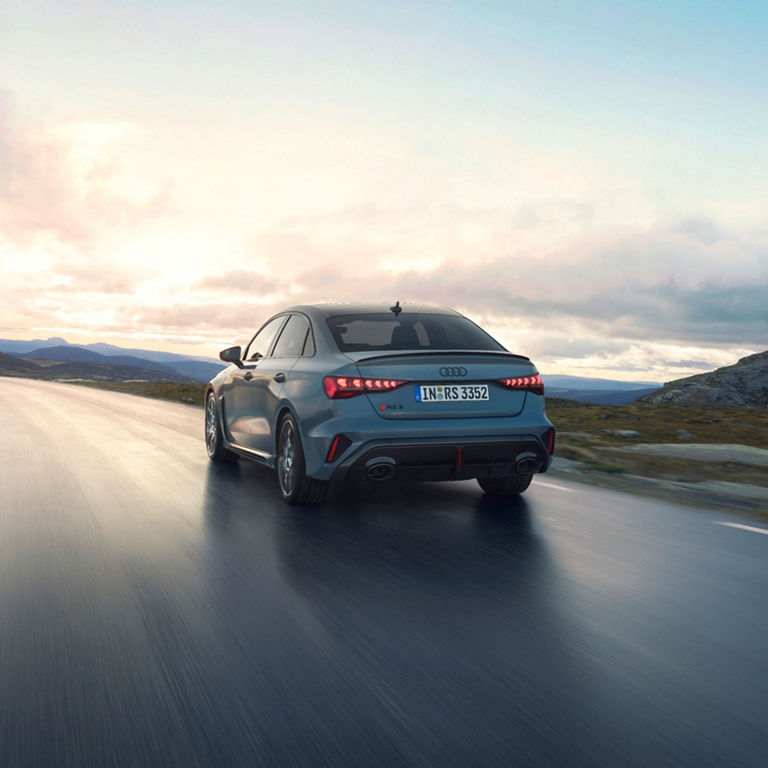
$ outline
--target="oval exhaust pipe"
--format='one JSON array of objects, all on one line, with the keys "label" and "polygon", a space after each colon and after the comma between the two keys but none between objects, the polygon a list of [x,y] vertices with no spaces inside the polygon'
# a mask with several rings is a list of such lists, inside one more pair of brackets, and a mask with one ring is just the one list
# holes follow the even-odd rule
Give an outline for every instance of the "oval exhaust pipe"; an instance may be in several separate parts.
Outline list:
[{"label": "oval exhaust pipe", "polygon": [[382,481],[391,479],[394,475],[396,467],[396,463],[394,459],[387,457],[377,457],[366,463],[365,468],[368,479],[374,481]]},{"label": "oval exhaust pipe", "polygon": [[541,462],[538,456],[533,453],[524,453],[517,456],[515,462],[515,470],[518,474],[525,475],[535,474],[541,466]]}]

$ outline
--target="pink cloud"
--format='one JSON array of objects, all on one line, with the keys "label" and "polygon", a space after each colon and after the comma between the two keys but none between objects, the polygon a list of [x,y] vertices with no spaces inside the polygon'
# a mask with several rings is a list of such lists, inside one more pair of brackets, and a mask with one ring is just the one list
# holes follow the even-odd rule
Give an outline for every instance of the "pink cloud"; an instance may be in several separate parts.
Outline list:
[{"label": "pink cloud", "polygon": [[168,192],[167,188],[139,203],[119,193],[119,175],[117,167],[109,158],[93,160],[87,167],[79,166],[74,156],[71,140],[45,127],[31,126],[14,121],[8,97],[0,98],[0,151],[2,158],[0,165],[0,239],[23,245],[43,235],[52,236],[58,241],[84,247],[106,233],[113,234],[116,229],[133,226],[162,212],[167,202]]}]

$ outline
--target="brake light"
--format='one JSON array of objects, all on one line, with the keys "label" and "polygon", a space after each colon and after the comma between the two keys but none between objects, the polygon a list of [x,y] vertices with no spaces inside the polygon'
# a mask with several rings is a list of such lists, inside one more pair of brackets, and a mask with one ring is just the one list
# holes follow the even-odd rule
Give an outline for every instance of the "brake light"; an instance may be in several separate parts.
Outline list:
[{"label": "brake light", "polygon": [[544,386],[540,374],[522,377],[516,377],[497,380],[499,384],[510,390],[527,391],[540,395],[544,395]]},{"label": "brake light", "polygon": [[344,377],[326,376],[323,380],[323,385],[326,395],[331,399],[341,399],[353,397],[360,394],[372,392],[384,392],[391,391],[407,383],[403,380],[385,379],[378,378],[374,379],[355,377]]}]

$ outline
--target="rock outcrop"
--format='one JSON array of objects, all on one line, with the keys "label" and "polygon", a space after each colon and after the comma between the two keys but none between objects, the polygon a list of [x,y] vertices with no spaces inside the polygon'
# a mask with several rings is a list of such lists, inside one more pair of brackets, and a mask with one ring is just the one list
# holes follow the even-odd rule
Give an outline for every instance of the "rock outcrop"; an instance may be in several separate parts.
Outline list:
[{"label": "rock outcrop", "polygon": [[660,389],[653,393],[640,398],[639,402],[655,404],[672,403],[708,404],[740,406],[768,406],[768,350],[740,359],[736,364],[718,369],[712,372],[692,376],[667,383]]}]

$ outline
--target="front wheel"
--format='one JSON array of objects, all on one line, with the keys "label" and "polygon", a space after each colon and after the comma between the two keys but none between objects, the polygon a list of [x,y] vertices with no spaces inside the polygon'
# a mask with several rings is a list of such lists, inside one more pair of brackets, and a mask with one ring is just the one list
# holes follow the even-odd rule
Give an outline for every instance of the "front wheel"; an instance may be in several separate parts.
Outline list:
[{"label": "front wheel", "polygon": [[237,455],[224,447],[223,437],[213,392],[210,392],[206,399],[205,416],[205,437],[207,454],[212,461],[223,461],[232,462],[237,459]]},{"label": "front wheel", "polygon": [[327,491],[327,483],[307,476],[304,455],[298,430],[292,417],[286,415],[280,423],[278,437],[276,467],[281,494],[285,502],[291,505],[313,505],[321,503],[324,499]]},{"label": "front wheel", "polygon": [[518,495],[524,492],[529,486],[532,479],[532,475],[518,475],[510,477],[482,479],[478,478],[477,481],[483,491],[490,496],[505,496]]}]

